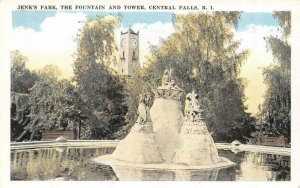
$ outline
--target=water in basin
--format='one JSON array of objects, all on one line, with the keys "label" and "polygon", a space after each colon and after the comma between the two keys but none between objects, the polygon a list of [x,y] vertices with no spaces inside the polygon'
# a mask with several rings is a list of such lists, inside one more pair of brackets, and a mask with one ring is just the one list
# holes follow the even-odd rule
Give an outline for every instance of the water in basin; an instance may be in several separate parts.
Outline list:
[{"label": "water in basin", "polygon": [[85,181],[90,180],[97,181],[112,180],[110,181],[121,180],[156,180],[160,181],[169,180],[189,180],[198,181],[207,180],[216,181],[241,181],[245,180],[280,181],[290,181],[290,156],[278,155],[253,152],[241,152],[236,154],[225,150],[218,150],[221,157],[226,157],[237,164],[229,168],[209,170],[179,170],[175,171],[169,170],[145,169],[138,168],[122,167],[113,169],[112,167],[104,165],[94,162],[94,158],[102,155],[111,154],[115,148],[111,147],[95,148],[60,147],[56,148],[45,148],[37,149],[11,150],[11,180],[60,180]]}]

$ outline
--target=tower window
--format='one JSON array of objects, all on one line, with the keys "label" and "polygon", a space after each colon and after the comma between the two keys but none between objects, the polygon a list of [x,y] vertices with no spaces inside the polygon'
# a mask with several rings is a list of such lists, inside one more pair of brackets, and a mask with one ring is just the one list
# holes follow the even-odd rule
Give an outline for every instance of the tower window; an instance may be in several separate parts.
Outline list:
[{"label": "tower window", "polygon": [[125,58],[125,52],[123,50],[122,57],[124,60]]},{"label": "tower window", "polygon": [[135,51],[133,51],[133,54],[132,59],[135,60],[136,59],[135,55]]},{"label": "tower window", "polygon": [[123,70],[122,68],[122,72],[123,74]]}]

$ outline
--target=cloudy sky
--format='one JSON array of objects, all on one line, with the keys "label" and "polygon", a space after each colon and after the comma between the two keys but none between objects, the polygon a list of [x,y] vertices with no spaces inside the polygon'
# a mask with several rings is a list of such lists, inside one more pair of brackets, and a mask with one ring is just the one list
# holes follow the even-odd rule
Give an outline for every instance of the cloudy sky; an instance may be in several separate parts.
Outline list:
[{"label": "cloudy sky", "polygon": [[[29,61],[27,65],[29,69],[37,69],[49,64],[55,64],[59,66],[66,78],[73,75],[72,67],[74,59],[73,55],[76,50],[76,43],[75,39],[83,22],[87,16],[95,16],[100,14],[97,12],[68,12],[26,11],[13,11],[12,18],[14,44],[12,50],[19,50],[28,57]],[[242,14],[236,33],[236,39],[241,41],[241,49],[248,49],[250,52],[247,62],[242,67],[241,77],[246,78],[248,83],[245,92],[247,98],[248,112],[257,113],[258,105],[262,103],[265,89],[265,85],[263,84],[262,67],[268,66],[273,61],[271,53],[266,51],[266,45],[263,37],[273,35],[279,35],[278,24],[276,20],[272,17],[272,13],[251,13],[247,12]],[[140,45],[141,61],[143,61],[144,57],[148,52],[150,44],[154,45],[158,44],[160,38],[166,38],[175,31],[172,24],[172,14],[163,12],[157,13],[122,12],[121,14],[122,18],[122,26],[115,31],[118,42],[120,31],[130,27],[134,30],[140,32]],[[108,13],[102,13],[99,15],[104,15]]]}]

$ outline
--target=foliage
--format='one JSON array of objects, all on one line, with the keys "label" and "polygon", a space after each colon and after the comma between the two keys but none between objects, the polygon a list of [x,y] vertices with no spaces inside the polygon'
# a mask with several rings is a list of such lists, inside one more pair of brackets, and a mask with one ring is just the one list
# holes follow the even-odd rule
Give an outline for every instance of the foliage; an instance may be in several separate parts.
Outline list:
[{"label": "foliage", "polygon": [[81,127],[81,138],[86,139],[103,139],[107,138],[111,139],[120,136],[118,131],[124,124],[124,116],[127,108],[124,104],[123,83],[108,67],[115,59],[114,55],[116,47],[114,40],[114,30],[118,24],[119,20],[110,16],[93,20],[89,20],[85,25],[78,44],[77,57],[74,68],[75,78],[73,83],[67,80],[59,80],[60,72],[56,66],[48,65],[37,72],[32,72],[26,69],[25,65],[27,58],[20,54],[16,53],[12,62],[12,70],[13,96],[11,112],[12,114],[12,130],[15,130],[12,136],[12,140],[36,139],[40,139],[41,132],[45,130],[62,130],[71,129],[75,127]]},{"label": "foliage", "polygon": [[290,94],[291,88],[291,47],[289,43],[289,37],[291,29],[291,17],[290,12],[275,12],[273,15],[278,21],[283,33],[282,37],[274,36],[267,37],[266,40],[267,46],[272,52],[274,59],[273,63],[267,67],[263,71],[264,77],[264,81],[267,86],[267,89],[265,95],[265,100],[262,106],[260,113],[261,124],[260,131],[263,135],[284,136],[290,141],[290,123],[291,119],[290,115],[291,111],[291,98]]},{"label": "foliage", "polygon": [[275,13],[274,11],[273,17],[277,19],[280,26],[283,30],[284,37],[288,37],[290,35],[291,31],[291,13],[286,11],[276,11]]},{"label": "foliage", "polygon": [[58,67],[51,65],[47,65],[37,72],[33,72],[26,68],[26,64],[27,58],[19,52],[15,52],[12,57],[12,66],[11,70],[12,78],[11,107],[11,141],[33,140],[37,140],[41,139],[41,133],[45,130],[63,130],[71,128],[70,120],[75,114],[74,110],[69,107],[75,103],[71,99],[75,87],[67,80],[57,80],[60,73]]},{"label": "foliage", "polygon": [[26,126],[29,122],[27,116],[30,112],[28,102],[28,96],[29,90],[35,83],[39,78],[36,72],[32,72],[26,68],[26,62],[29,60],[23,54],[18,51],[14,51],[11,55],[11,140],[16,140],[16,138],[20,136]]},{"label": "foliage", "polygon": [[115,42],[114,31],[119,23],[119,19],[111,16],[104,16],[106,17],[101,17],[96,20],[90,20],[84,25],[83,30],[79,39],[77,54],[78,56],[75,62],[74,69],[75,79],[78,93],[83,100],[84,106],[89,106],[90,110],[84,110],[83,112],[87,118],[86,122],[90,128],[91,132],[90,139],[99,139],[112,138],[116,137],[115,133],[124,125],[124,115],[126,112],[126,107],[124,104],[124,91],[122,82],[119,77],[115,76],[109,66],[116,60],[115,54],[117,49]]},{"label": "foliage", "polygon": [[[107,16],[87,21],[84,26],[78,41],[77,57],[74,63],[74,78],[72,82],[58,79],[59,71],[57,67],[50,65],[36,73],[25,68],[26,57],[18,56],[16,65],[12,64],[12,79],[15,84],[13,91],[21,93],[13,94],[16,106],[12,106],[13,119],[12,124],[16,122],[23,125],[16,128],[19,136],[18,140],[27,139],[39,139],[40,132],[44,130],[64,130],[80,126],[82,130],[81,138],[88,139],[113,139],[123,137],[136,120],[138,101],[141,94],[156,88],[161,84],[161,77],[165,69],[171,69],[176,82],[184,91],[189,92],[194,88],[200,95],[201,103],[205,111],[205,121],[216,140],[229,142],[237,139],[245,143],[250,137],[255,124],[255,119],[245,112],[246,108],[243,103],[245,99],[243,91],[246,84],[239,77],[240,68],[247,55],[246,51],[239,51],[239,42],[233,39],[234,34],[233,28],[237,26],[240,14],[239,12],[216,12],[212,13],[205,13],[177,15],[175,23],[176,32],[158,46],[153,46],[148,62],[148,66],[129,79],[118,77],[110,67],[117,59],[117,49],[114,32],[120,21],[118,17]],[[27,77],[32,77],[28,81]]]},{"label": "foliage", "polygon": [[[149,59],[148,66],[144,74],[140,74],[139,82],[135,82],[134,88],[145,83],[151,83],[151,88],[156,88],[160,83],[160,79],[165,69],[171,69],[178,85],[188,93],[194,88],[200,95],[201,102],[205,110],[205,117],[210,131],[215,133],[212,135],[219,141],[231,141],[235,139],[245,140],[251,137],[250,132],[242,131],[243,135],[240,135],[241,138],[232,138],[231,134],[232,130],[240,130],[251,129],[254,127],[252,119],[249,114],[245,113],[246,108],[243,103],[244,97],[243,91],[245,83],[238,77],[241,65],[247,56],[247,51],[238,52],[239,43],[233,39],[234,34],[232,30],[237,25],[240,14],[239,12],[217,12],[213,13],[205,13],[181,15],[176,15],[176,19],[175,24],[176,28],[176,32],[158,46],[152,48],[152,55]],[[129,112],[134,110],[129,107]]]},{"label": "foliage", "polygon": [[[152,65],[151,69],[158,75],[162,75],[162,71],[167,68],[174,68],[174,73],[178,79],[177,83],[187,92],[193,89],[200,94],[201,102],[205,110],[205,117],[210,131],[215,133],[213,136],[218,140],[225,140],[230,137],[229,133],[237,126],[248,126],[246,125],[237,124],[238,119],[248,118],[249,115],[245,113],[245,107],[243,103],[244,97],[243,91],[244,87],[243,81],[238,77],[242,63],[247,58],[247,51],[238,52],[239,43],[233,39],[233,27],[237,25],[240,14],[239,12],[216,12],[214,13],[205,13],[182,15],[176,17],[176,22],[177,32],[164,42],[161,47],[153,52]],[[226,135],[226,137],[221,138],[217,135]]]},{"label": "foliage", "polygon": [[29,93],[29,88],[31,88],[37,80],[38,78],[37,74],[34,72],[29,71],[25,66],[28,59],[18,51],[14,51],[11,55],[11,90],[12,92],[23,93]]},{"label": "foliage", "polygon": [[22,134],[16,140],[22,140],[30,132],[30,140],[37,139],[41,139],[41,133],[45,130],[65,130],[70,128],[69,118],[66,110],[69,104],[68,97],[68,92],[66,92],[72,88],[69,81],[65,80],[58,80],[56,76],[57,76],[59,72],[58,68],[52,65],[48,65],[39,71],[39,75],[40,79],[35,83],[33,87],[29,89],[30,93],[28,95],[27,107],[30,113],[26,115],[27,123]]},{"label": "foliage", "polygon": [[28,94],[25,94],[13,92],[11,94],[11,139],[12,141],[17,139],[22,133],[24,131],[24,127],[29,123],[27,116],[30,112],[29,110],[28,99]]}]

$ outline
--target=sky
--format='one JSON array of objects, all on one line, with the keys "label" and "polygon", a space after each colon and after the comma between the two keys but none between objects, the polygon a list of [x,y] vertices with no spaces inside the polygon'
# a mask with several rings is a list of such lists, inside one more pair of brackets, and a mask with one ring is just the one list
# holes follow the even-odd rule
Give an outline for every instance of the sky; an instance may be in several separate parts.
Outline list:
[{"label": "sky", "polygon": [[[73,69],[74,55],[77,46],[75,38],[87,17],[95,17],[98,15],[106,15],[111,13],[103,12],[65,12],[43,11],[13,11],[12,15],[13,37],[14,41],[12,50],[19,50],[29,59],[27,66],[31,69],[38,69],[48,64],[56,64],[62,71],[66,78],[73,75]],[[247,60],[242,68],[240,77],[245,78],[247,85],[245,89],[245,94],[247,99],[245,103],[248,107],[248,112],[255,114],[258,110],[258,106],[263,102],[263,97],[265,90],[265,84],[263,83],[262,68],[271,64],[273,60],[271,52],[267,52],[264,37],[272,35],[280,35],[277,22],[272,16],[271,12],[258,13],[244,12],[241,16],[238,27],[235,31],[235,39],[241,41],[240,50],[248,49],[250,53]],[[175,30],[172,23],[172,12],[124,12],[120,13],[113,13],[121,15],[122,19],[121,25],[115,32],[118,44],[120,32],[125,30],[129,27],[140,33],[140,60],[142,63],[149,52],[149,46],[159,44],[160,38],[166,38],[172,34]]]}]

